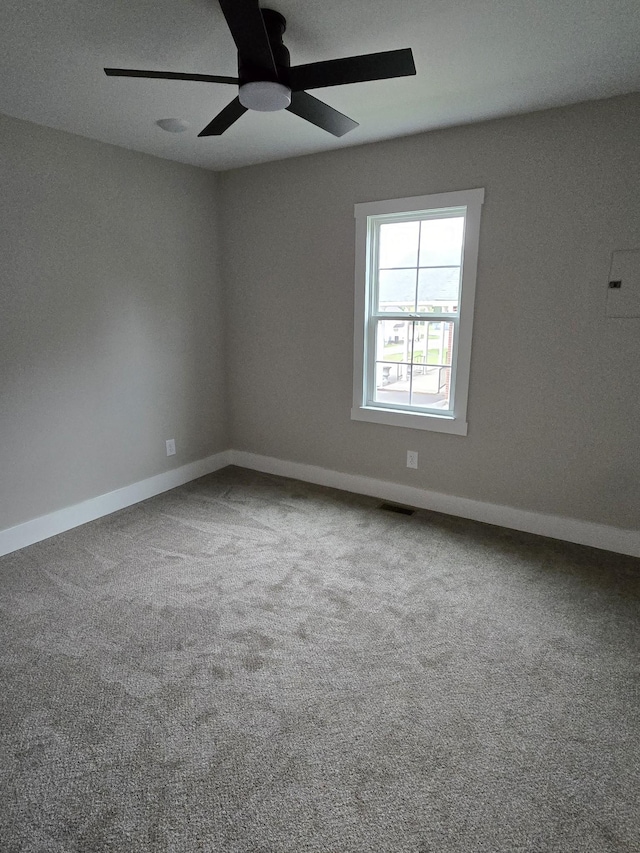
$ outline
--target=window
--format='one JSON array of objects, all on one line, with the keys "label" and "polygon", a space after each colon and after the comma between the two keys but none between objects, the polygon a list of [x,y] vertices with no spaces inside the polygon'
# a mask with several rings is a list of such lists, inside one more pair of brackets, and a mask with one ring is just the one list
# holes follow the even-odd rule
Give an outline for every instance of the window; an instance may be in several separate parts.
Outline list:
[{"label": "window", "polygon": [[466,435],[466,415],[480,218],[484,189],[473,190],[355,205],[356,247],[355,354],[353,419]]}]

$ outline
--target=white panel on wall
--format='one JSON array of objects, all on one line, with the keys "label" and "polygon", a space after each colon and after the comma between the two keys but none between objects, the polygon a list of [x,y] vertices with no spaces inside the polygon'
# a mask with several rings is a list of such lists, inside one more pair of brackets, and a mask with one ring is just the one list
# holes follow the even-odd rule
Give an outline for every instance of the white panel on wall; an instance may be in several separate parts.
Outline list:
[{"label": "white panel on wall", "polygon": [[640,250],[614,251],[612,257],[607,298],[606,313],[607,317],[640,318]]}]

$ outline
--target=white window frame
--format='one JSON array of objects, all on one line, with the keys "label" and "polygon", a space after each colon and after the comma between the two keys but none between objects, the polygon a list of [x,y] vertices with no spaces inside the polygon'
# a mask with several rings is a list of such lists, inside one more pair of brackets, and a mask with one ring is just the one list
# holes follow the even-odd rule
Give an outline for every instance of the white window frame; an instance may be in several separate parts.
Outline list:
[{"label": "white window frame", "polygon": [[[358,204],[354,206],[356,229],[354,364],[354,385],[352,419],[361,421],[462,435],[468,435],[467,408],[481,210],[484,199],[484,189],[477,189]],[[444,315],[443,320],[456,323],[450,387],[453,405],[451,413],[439,414],[408,406],[397,407],[373,401],[373,363],[375,359],[374,310],[374,283],[377,235],[380,223],[462,214],[465,218],[461,271],[461,289],[457,315]],[[403,313],[403,319],[424,319],[423,315]]]}]

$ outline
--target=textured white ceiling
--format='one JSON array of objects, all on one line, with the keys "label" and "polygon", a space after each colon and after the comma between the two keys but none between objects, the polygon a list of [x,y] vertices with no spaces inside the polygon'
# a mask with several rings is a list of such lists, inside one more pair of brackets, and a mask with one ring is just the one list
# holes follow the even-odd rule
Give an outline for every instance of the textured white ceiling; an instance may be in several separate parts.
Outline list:
[{"label": "textured white ceiling", "polygon": [[[221,169],[369,142],[446,126],[640,90],[640,2],[636,0],[322,0],[264,0],[264,4],[284,14],[288,22],[285,40],[295,64],[411,46],[418,76],[314,90],[313,94],[358,121],[360,126],[339,140],[289,113],[247,113],[221,137],[197,139],[197,134],[236,93],[236,87],[205,83],[105,77],[103,66],[237,75],[235,48],[217,0],[5,0],[0,8],[0,112],[103,141],[206,168]],[[156,120],[171,117],[183,118],[191,125],[186,133],[170,134],[155,125]]]}]

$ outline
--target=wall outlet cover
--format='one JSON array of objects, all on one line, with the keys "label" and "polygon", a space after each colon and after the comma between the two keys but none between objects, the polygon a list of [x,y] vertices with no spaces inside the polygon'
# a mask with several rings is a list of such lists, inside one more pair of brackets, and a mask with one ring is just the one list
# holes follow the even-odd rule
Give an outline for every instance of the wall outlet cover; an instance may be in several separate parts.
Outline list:
[{"label": "wall outlet cover", "polygon": [[176,454],[176,450],[175,439],[170,439],[166,441],[166,455],[171,456]]}]

